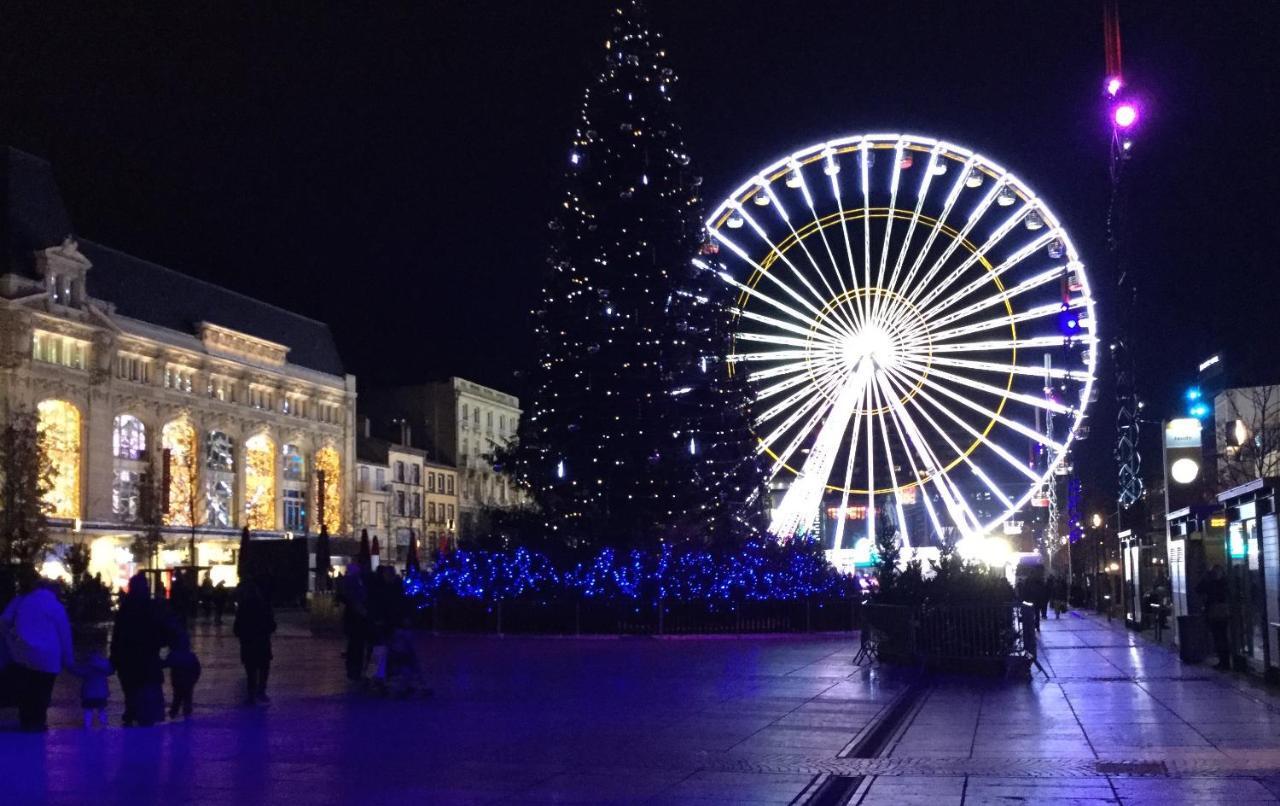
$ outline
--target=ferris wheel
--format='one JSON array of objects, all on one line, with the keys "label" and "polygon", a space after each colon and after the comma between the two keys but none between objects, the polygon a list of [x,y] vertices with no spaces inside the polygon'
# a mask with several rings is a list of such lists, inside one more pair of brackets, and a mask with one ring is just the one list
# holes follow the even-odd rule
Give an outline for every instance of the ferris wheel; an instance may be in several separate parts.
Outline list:
[{"label": "ferris wheel", "polygon": [[840,138],[793,153],[755,174],[721,203],[707,221],[710,240],[696,264],[713,271],[737,291],[728,372],[744,374],[753,396],[750,423],[773,480],[788,482],[774,509],[769,531],[783,538],[812,531],[824,516],[834,520],[835,548],[841,547],[846,530],[872,539],[890,529],[906,544],[928,542],[930,534],[952,539],[984,535],[1030,503],[1041,503],[1082,422],[1092,388],[1096,358],[1094,304],[1080,256],[1057,217],[1023,181],[985,157],[959,145],[915,135],[869,134]]}]

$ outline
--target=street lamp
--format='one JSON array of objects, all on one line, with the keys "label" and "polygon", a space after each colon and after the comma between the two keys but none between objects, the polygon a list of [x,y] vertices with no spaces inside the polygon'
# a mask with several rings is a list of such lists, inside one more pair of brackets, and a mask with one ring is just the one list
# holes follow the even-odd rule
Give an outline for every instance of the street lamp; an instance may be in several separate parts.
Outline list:
[{"label": "street lamp", "polygon": [[1099,513],[1093,513],[1091,520],[1092,527],[1096,529],[1101,527],[1103,523],[1103,516]]}]

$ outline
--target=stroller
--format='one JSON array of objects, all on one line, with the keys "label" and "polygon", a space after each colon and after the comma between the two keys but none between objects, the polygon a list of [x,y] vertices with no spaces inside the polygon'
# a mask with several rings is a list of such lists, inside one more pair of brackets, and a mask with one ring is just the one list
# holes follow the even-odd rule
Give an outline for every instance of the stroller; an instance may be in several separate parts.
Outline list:
[{"label": "stroller", "polygon": [[406,626],[399,626],[392,634],[386,648],[385,673],[381,678],[380,692],[400,699],[429,696],[433,691],[426,687],[417,651],[414,645],[412,632]]}]

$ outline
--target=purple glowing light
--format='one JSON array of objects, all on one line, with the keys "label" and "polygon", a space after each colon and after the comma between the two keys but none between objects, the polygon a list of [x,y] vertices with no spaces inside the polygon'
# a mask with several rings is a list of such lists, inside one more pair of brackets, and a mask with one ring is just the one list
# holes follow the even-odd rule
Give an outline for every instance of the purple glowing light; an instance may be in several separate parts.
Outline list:
[{"label": "purple glowing light", "polygon": [[1110,77],[1106,84],[1106,91],[1109,96],[1114,97],[1117,95],[1123,84],[1119,77]]},{"label": "purple glowing light", "polygon": [[1122,103],[1113,108],[1113,120],[1116,126],[1122,129],[1126,129],[1134,125],[1138,118],[1138,109],[1133,103]]}]

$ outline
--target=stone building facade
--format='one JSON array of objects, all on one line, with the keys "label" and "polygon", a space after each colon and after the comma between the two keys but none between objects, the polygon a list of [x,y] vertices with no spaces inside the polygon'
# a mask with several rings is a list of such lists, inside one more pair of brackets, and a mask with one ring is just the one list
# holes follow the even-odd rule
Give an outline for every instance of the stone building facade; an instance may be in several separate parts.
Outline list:
[{"label": "stone building facade", "polygon": [[322,517],[332,535],[343,533],[350,525],[344,515],[353,496],[355,377],[345,373],[326,325],[75,236],[46,162],[8,148],[0,152],[3,264],[0,268],[0,413],[7,418],[21,410],[36,412],[44,444],[54,461],[53,534],[58,543],[89,540],[93,570],[116,585],[136,569],[138,557],[129,549],[149,518],[162,521],[161,566],[194,562],[210,568],[213,578],[233,581],[239,529],[247,525],[260,538],[294,538],[318,532]]},{"label": "stone building facade", "polygon": [[378,423],[408,423],[416,434],[424,435],[423,442],[429,456],[444,465],[456,468],[458,489],[458,535],[464,539],[475,536],[487,511],[527,506],[527,498],[507,474],[496,468],[491,458],[496,450],[509,446],[516,439],[521,411],[517,397],[457,376],[446,380],[389,389],[369,390],[362,400],[362,408],[368,411]]}]

